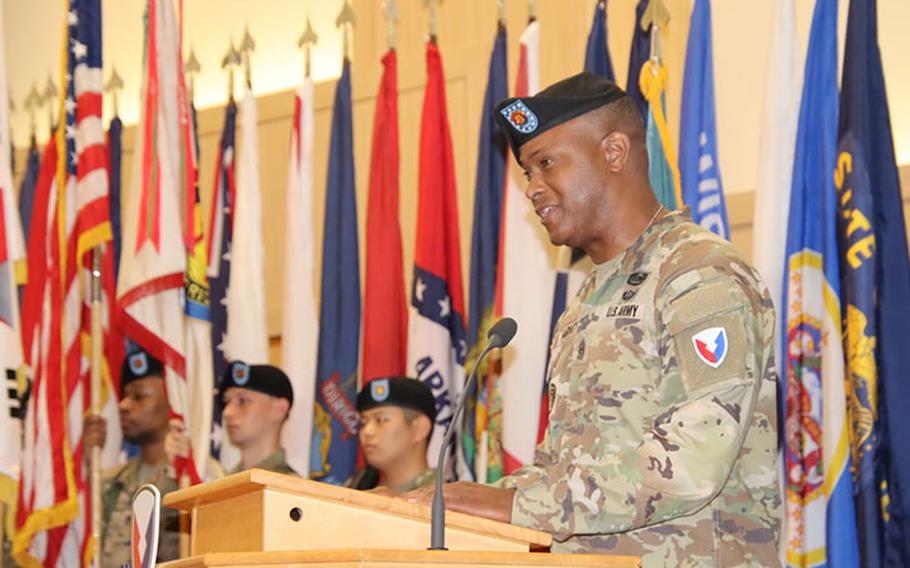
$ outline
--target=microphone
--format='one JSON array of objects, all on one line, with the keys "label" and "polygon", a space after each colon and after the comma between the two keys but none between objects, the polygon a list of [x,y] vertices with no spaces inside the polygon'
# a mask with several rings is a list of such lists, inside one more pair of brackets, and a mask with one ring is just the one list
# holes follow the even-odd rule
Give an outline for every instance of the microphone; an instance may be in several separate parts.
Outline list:
[{"label": "microphone", "polygon": [[517,324],[514,319],[507,317],[502,319],[492,326],[487,335],[488,341],[487,345],[480,355],[465,384],[449,425],[446,430],[440,449],[436,469],[436,480],[431,513],[431,545],[428,550],[447,550],[444,545],[445,535],[445,508],[443,494],[443,476],[447,448],[455,431],[466,401],[466,396],[469,389],[476,377],[477,370],[488,353],[493,349],[505,347],[513,338],[517,331]]}]

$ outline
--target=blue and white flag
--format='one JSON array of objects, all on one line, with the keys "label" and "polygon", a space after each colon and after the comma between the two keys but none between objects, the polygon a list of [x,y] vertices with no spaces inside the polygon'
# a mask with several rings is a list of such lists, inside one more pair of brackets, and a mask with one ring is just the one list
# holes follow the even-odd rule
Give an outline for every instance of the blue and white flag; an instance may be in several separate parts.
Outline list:
[{"label": "blue and white flag", "polygon": [[355,404],[357,394],[361,311],[359,253],[354,164],[350,64],[346,59],[336,89],[328,166],[323,241],[323,258],[314,417],[311,450],[310,477],[329,483],[341,484],[354,473],[357,463],[358,440],[357,436],[358,420]]},{"label": "blue and white flag", "polygon": [[695,0],[690,24],[683,85],[679,153],[679,165],[684,203],[690,207],[693,220],[725,239],[729,239],[729,224],[723,191],[719,166],[715,107],[710,0]]},{"label": "blue and white flag", "polygon": [[780,315],[786,346],[782,354],[785,461],[786,561],[789,566],[859,566],[854,510],[844,361],[841,337],[840,287],[836,230],[836,197],[834,177],[838,113],[837,82],[837,0],[817,0],[808,49],[793,168],[783,300],[785,311]]}]

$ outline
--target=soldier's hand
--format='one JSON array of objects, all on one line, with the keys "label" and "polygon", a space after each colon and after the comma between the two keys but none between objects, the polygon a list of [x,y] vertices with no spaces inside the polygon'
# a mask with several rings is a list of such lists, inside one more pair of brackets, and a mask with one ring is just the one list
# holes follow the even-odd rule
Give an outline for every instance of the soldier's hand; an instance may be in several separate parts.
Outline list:
[{"label": "soldier's hand", "polygon": [[[103,448],[106,442],[106,421],[103,417],[96,415],[88,415],[84,418],[83,425],[83,433],[82,437],[83,447],[86,450],[95,446]],[[90,452],[86,451],[83,453],[87,456]]]},{"label": "soldier's hand", "polygon": [[190,456],[191,446],[189,437],[186,433],[182,420],[174,418],[169,420],[168,431],[165,437],[164,444],[164,448],[168,463],[172,464],[176,458],[186,458]]},{"label": "soldier's hand", "polygon": [[[511,522],[512,503],[514,496],[514,489],[499,488],[475,483],[459,481],[445,484],[443,488],[446,509],[469,514],[507,523]],[[435,487],[431,485],[422,487],[400,496],[410,502],[430,506]]]}]

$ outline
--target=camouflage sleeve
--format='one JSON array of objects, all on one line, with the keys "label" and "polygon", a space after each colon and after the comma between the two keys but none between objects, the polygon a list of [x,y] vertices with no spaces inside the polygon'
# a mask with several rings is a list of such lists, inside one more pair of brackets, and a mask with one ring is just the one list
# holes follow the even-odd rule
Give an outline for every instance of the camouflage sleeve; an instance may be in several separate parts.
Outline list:
[{"label": "camouflage sleeve", "polygon": [[[655,301],[658,354],[660,358],[665,407],[658,415],[643,420],[649,427],[638,445],[606,456],[585,455],[577,445],[568,444],[558,452],[542,448],[534,465],[520,470],[502,486],[516,488],[511,522],[549,532],[561,541],[573,535],[623,532],[690,514],[709,503],[722,489],[740,452],[761,382],[764,346],[762,328],[767,324],[750,288],[727,274],[700,272],[683,274],[666,286]],[[699,352],[699,341],[705,344]]]}]

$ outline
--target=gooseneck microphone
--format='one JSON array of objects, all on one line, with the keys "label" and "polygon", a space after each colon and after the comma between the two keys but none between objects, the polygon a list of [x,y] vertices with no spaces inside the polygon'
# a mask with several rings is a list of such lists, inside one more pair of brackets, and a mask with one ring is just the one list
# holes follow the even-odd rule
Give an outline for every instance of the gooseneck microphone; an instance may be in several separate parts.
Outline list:
[{"label": "gooseneck microphone", "polygon": [[440,449],[436,469],[436,477],[435,490],[432,503],[431,522],[431,545],[428,550],[447,550],[444,545],[445,537],[445,508],[443,494],[443,475],[447,450],[452,437],[457,428],[458,422],[466,401],[466,395],[476,377],[477,371],[484,359],[491,350],[505,347],[515,336],[517,329],[517,324],[513,318],[505,317],[491,327],[488,333],[488,343],[478,359],[464,386],[451,420],[446,430]]}]

